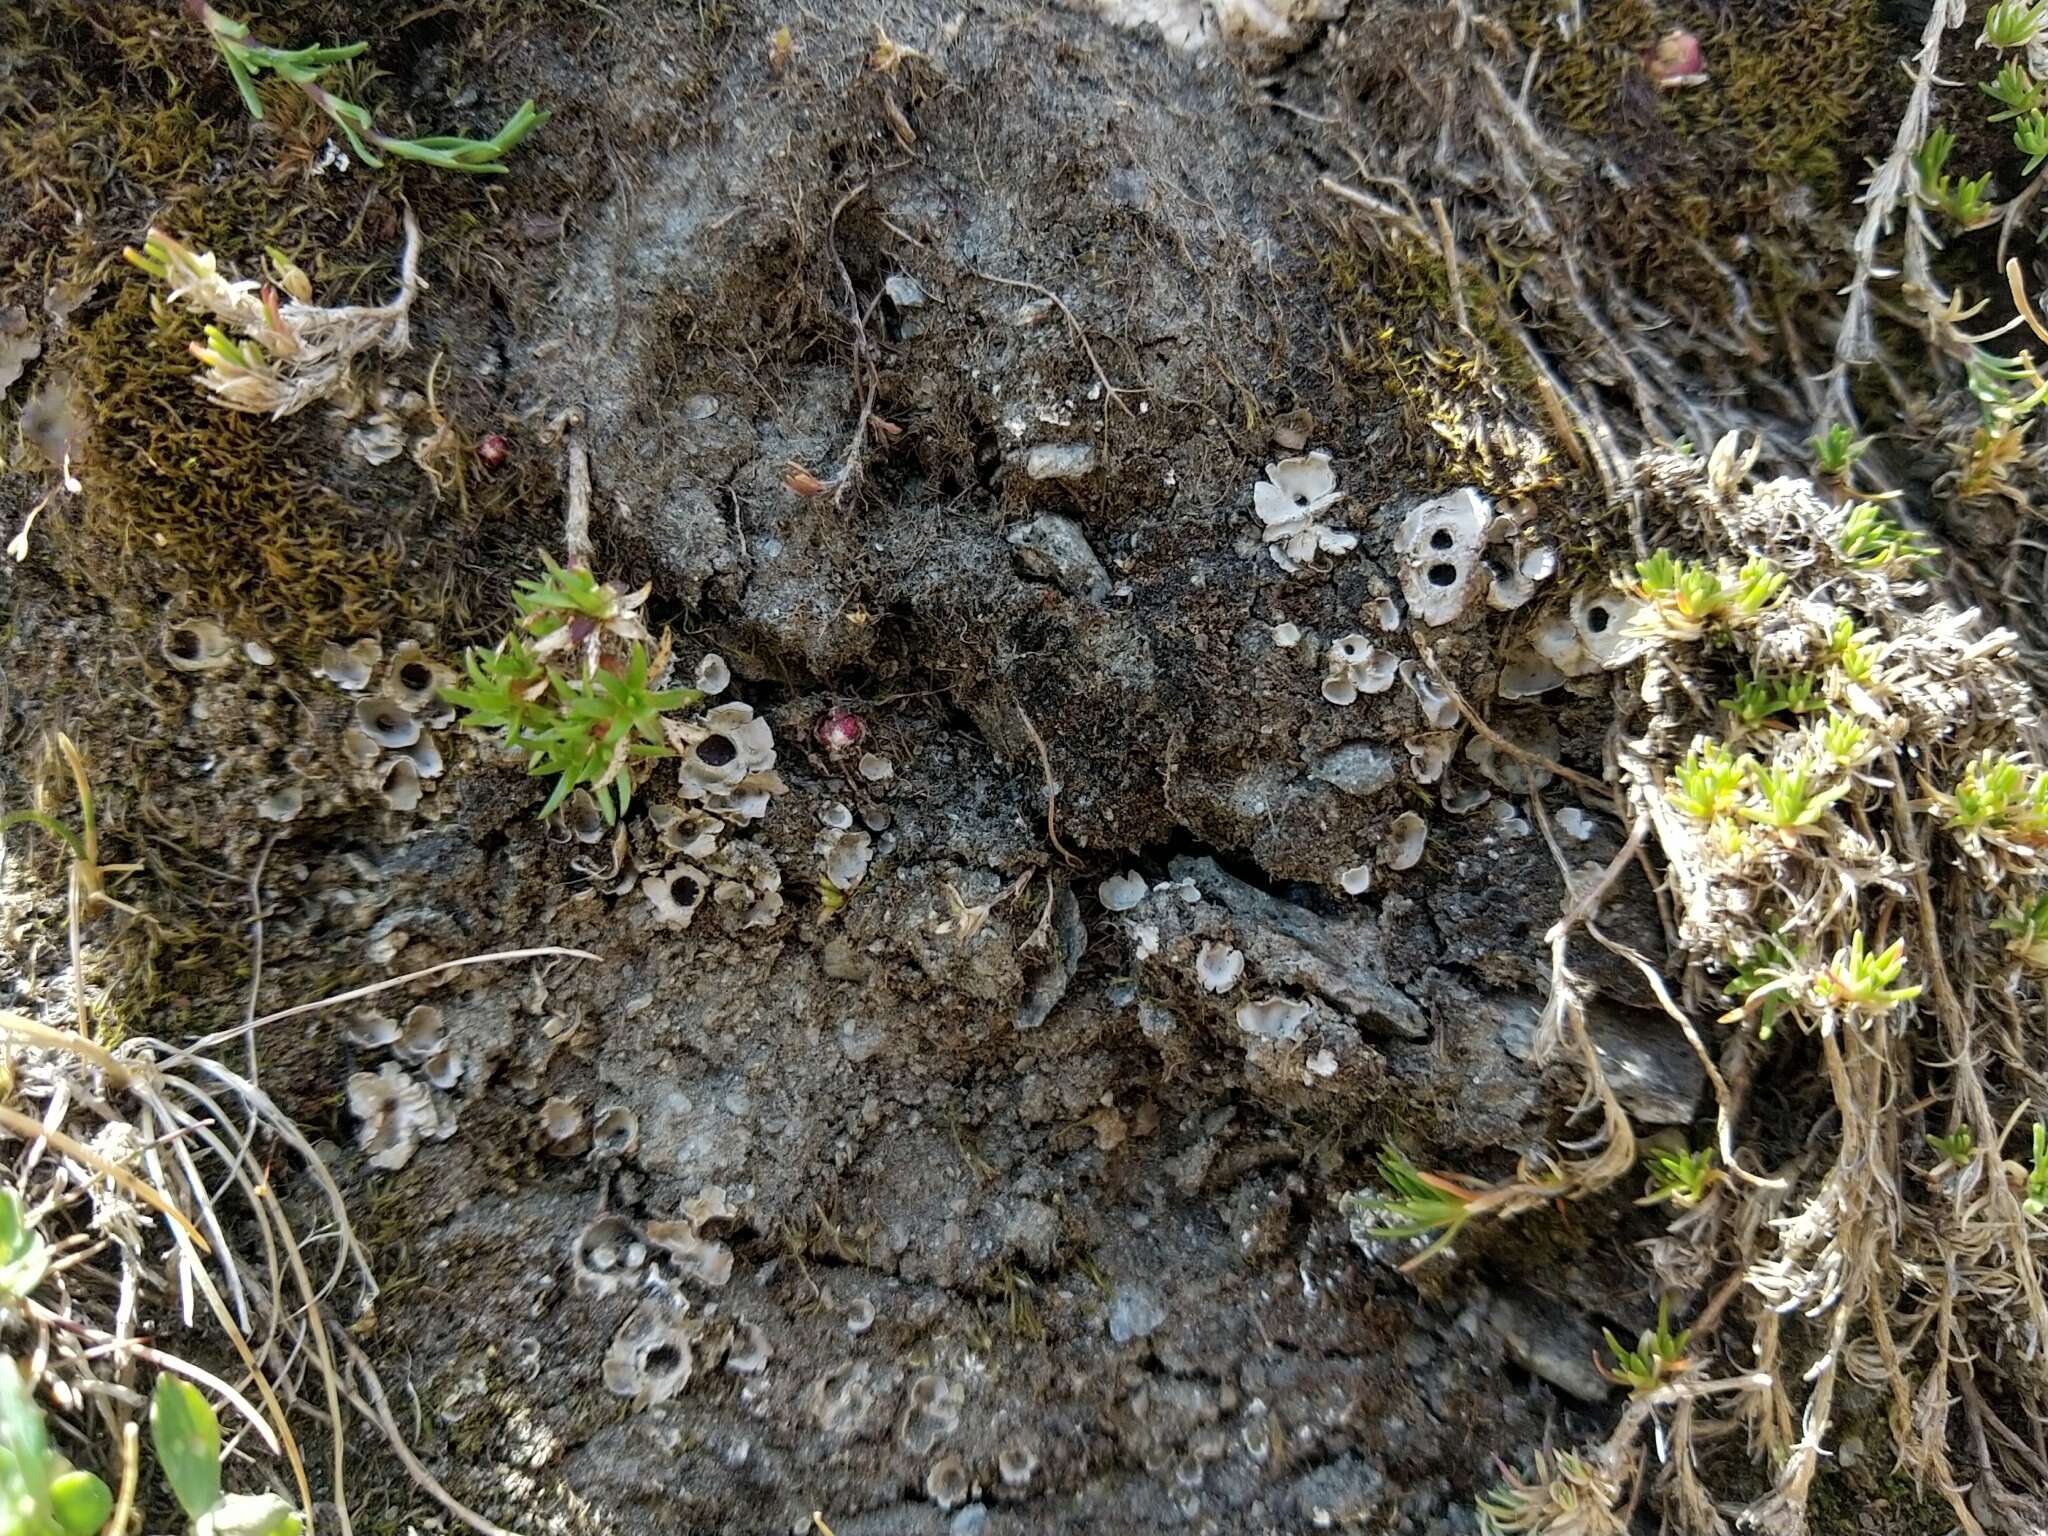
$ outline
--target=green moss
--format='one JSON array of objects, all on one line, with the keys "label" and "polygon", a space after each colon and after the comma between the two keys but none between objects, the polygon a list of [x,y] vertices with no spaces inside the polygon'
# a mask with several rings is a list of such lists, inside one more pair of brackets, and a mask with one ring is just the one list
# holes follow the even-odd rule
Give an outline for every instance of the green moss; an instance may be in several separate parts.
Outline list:
[{"label": "green moss", "polygon": [[1803,298],[1839,287],[1839,278],[1812,261],[1811,220],[1850,217],[1872,126],[1873,69],[1897,54],[1875,0],[1797,0],[1727,9],[1713,28],[1695,23],[1709,78],[1697,86],[1662,91],[1649,77],[1645,62],[1660,37],[1682,25],[1682,19],[1643,0],[1589,7],[1583,27],[1562,43],[1548,24],[1552,6],[1532,3],[1516,12],[1515,25],[1524,47],[1541,50],[1533,87],[1545,121],[1592,140],[1627,172],[1626,186],[1589,183],[1586,213],[1596,224],[1611,267],[1637,291],[1686,321],[1702,321],[1727,332],[1741,326],[1719,263],[1741,277],[1762,320],[1772,323]]},{"label": "green moss", "polygon": [[79,472],[86,494],[53,517],[48,534],[61,565],[101,593],[145,601],[153,594],[184,591],[195,611],[219,615],[228,626],[303,650],[337,634],[371,632],[389,618],[395,605],[400,552],[379,519],[363,517],[330,489],[319,472],[328,449],[316,424],[296,418],[275,422],[223,409],[197,391],[186,345],[198,332],[189,320],[154,310],[146,284],[133,280],[84,331],[65,359],[94,416]]},{"label": "green moss", "polygon": [[[1683,19],[1645,0],[1617,0],[1587,9],[1582,27],[1562,43],[1548,21],[1554,5],[1528,5],[1515,18],[1523,46],[1542,50],[1535,86],[1549,116],[1575,133],[1618,143],[1626,138],[1640,155],[1645,108],[1677,133],[1699,164],[1703,186],[1729,169],[1814,183],[1833,201],[1841,193],[1841,169],[1860,163],[1843,153],[1853,149],[1877,64],[1891,56],[1877,0],[1804,0],[1724,9],[1713,29],[1697,29],[1709,79],[1699,86],[1660,91],[1646,74],[1645,61],[1661,37],[1679,28]],[[1738,201],[1752,189],[1720,183],[1720,201]]]},{"label": "green moss", "polygon": [[[328,123],[296,90],[266,89],[264,121],[253,123],[203,36],[154,0],[109,0],[84,10],[50,0],[0,8],[0,195],[23,213],[0,228],[0,280],[29,295],[63,282],[85,296],[13,402],[63,378],[94,424],[77,468],[87,495],[53,503],[37,529],[57,571],[98,596],[154,610],[173,597],[292,652],[406,613],[436,621],[451,640],[468,637],[475,616],[495,614],[497,554],[529,554],[535,516],[555,517],[555,467],[537,455],[467,486],[433,511],[437,538],[405,544],[419,520],[390,501],[392,488],[337,460],[323,412],[274,423],[227,412],[198,394],[184,345],[196,332],[188,320],[152,314],[145,285],[119,263],[119,251],[157,222],[241,271],[273,244],[301,263],[327,302],[382,300],[391,289],[400,189],[428,232],[436,319],[453,324],[479,299],[518,314],[544,279],[505,263],[501,230],[506,219],[559,211],[605,181],[602,168],[531,156],[495,190],[418,167],[319,179],[304,174],[326,140]],[[409,128],[406,63],[430,46],[442,53],[451,77],[500,63],[504,46],[544,48],[609,26],[601,13],[577,3],[518,5],[494,0],[430,21],[411,6],[311,4],[290,20],[292,31],[366,38],[385,76],[348,82]],[[440,399],[459,437],[472,440],[490,427],[465,428],[466,383],[443,372]],[[418,389],[432,360],[423,346],[407,382]],[[494,94],[518,91],[492,70]]]},{"label": "green moss", "polygon": [[[1407,421],[1406,439],[1424,457],[1427,476],[1435,485],[1475,484],[1495,495],[1526,494],[1563,484],[1569,467],[1519,424],[1521,413],[1536,395],[1527,362],[1503,318],[1504,292],[1480,272],[1457,273],[1457,294],[1442,252],[1392,232],[1368,234],[1342,224],[1332,231],[1316,257],[1341,330],[1337,364],[1356,390],[1394,401]],[[1457,322],[1458,300],[1462,299],[1466,324]]]},{"label": "green moss", "polygon": [[[361,517],[324,483],[312,423],[268,423],[226,411],[200,397],[185,346],[198,332],[187,320],[153,315],[147,286],[118,264],[118,250],[155,221],[225,258],[265,247],[341,249],[356,230],[321,211],[306,183],[274,183],[267,164],[251,162],[215,112],[181,86],[190,43],[160,10],[114,4],[85,26],[56,6],[24,6],[0,22],[0,37],[20,62],[0,87],[0,190],[20,194],[28,219],[0,235],[0,269],[34,290],[58,281],[75,285],[87,298],[45,353],[36,383],[65,380],[90,426],[76,468],[87,494],[54,503],[38,528],[58,570],[101,596],[155,609],[170,595],[288,647],[374,625],[387,611],[397,555],[374,518]],[[279,121],[275,137],[289,139],[290,123]]]},{"label": "green moss", "polygon": [[1727,21],[1704,40],[1717,86],[1713,92],[1677,92],[1672,107],[1689,134],[1722,134],[1758,175],[1794,179],[1811,187],[1825,205],[1840,205],[1855,190],[1849,181],[1861,173],[1857,127],[1870,95],[1872,70],[1891,57],[1876,0],[1809,0],[1783,11],[1780,19],[1729,11]]}]

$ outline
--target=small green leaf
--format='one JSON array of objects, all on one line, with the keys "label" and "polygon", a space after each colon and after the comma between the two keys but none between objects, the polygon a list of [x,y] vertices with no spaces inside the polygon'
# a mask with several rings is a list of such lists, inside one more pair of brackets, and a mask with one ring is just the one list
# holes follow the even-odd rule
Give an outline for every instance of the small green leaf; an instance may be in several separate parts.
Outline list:
[{"label": "small green leaf", "polygon": [[249,1495],[227,1495],[212,1510],[194,1520],[192,1536],[298,1536],[302,1523],[300,1517],[283,1498],[271,1493]]},{"label": "small green leaf", "polygon": [[10,1188],[0,1189],[0,1259],[9,1260],[18,1259],[27,1250],[31,1237],[18,1192]]},{"label": "small green leaf", "polygon": [[50,1465],[43,1418],[14,1359],[0,1355],[0,1522],[0,1529],[35,1533],[47,1512]]},{"label": "small green leaf", "polygon": [[220,1436],[217,1418],[202,1394],[190,1384],[167,1373],[160,1375],[152,1399],[149,1418],[153,1444],[167,1481],[186,1515],[195,1520],[211,1511],[221,1501]]},{"label": "small green leaf", "polygon": [[95,1536],[106,1524],[112,1511],[113,1499],[111,1491],[104,1481],[90,1471],[74,1470],[55,1479],[48,1487],[53,1517],[66,1536]]},{"label": "small green leaf", "polygon": [[0,1264],[0,1303],[19,1302],[32,1294],[43,1278],[48,1266],[48,1250],[38,1242],[25,1257],[12,1263]]},{"label": "small green leaf", "polygon": [[257,93],[251,73],[236,51],[230,44],[223,42],[221,46],[222,57],[241,96],[253,119],[260,121],[264,115],[262,103]]}]

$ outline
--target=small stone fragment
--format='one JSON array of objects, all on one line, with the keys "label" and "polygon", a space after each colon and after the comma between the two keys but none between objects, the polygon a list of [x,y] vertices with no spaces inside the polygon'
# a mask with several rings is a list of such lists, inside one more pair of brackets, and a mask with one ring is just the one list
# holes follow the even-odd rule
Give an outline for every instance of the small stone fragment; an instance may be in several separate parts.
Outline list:
[{"label": "small stone fragment", "polygon": [[1037,480],[1081,478],[1096,468],[1097,456],[1093,443],[1038,444],[1027,451],[1024,470],[1030,479]]},{"label": "small stone fragment", "polygon": [[1070,595],[1100,601],[1109,595],[1112,582],[1078,522],[1057,513],[1045,513],[1011,529],[1005,537],[1016,552],[1017,563],[1026,575],[1053,583]]},{"label": "small stone fragment", "polygon": [[1151,1335],[1167,1320],[1166,1308],[1156,1292],[1140,1283],[1126,1281],[1118,1283],[1108,1312],[1107,1329],[1114,1343],[1123,1344]]},{"label": "small stone fragment", "polygon": [[1398,771],[1391,753],[1370,742],[1357,741],[1346,744],[1312,762],[1310,768],[1311,776],[1336,788],[1343,793],[1362,799],[1370,798],[1396,782]]},{"label": "small stone fragment", "polygon": [[1594,1367],[1602,1343],[1597,1332],[1585,1320],[1570,1316],[1551,1303],[1507,1296],[1496,1297],[1486,1313],[1486,1320],[1500,1336],[1511,1358],[1532,1374],[1589,1405],[1607,1401],[1613,1389]]},{"label": "small stone fragment", "polygon": [[905,273],[897,272],[890,275],[884,282],[884,291],[892,303],[901,308],[911,308],[923,305],[927,300],[926,291],[916,279]]}]

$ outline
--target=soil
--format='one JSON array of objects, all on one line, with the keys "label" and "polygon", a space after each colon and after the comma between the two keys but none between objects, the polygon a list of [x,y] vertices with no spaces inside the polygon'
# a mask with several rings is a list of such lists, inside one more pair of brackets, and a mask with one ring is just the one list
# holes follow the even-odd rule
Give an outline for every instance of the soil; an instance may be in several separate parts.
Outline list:
[{"label": "soil", "polygon": [[[1382,625],[1412,510],[1471,483],[1557,557],[1537,606],[1556,604],[1623,545],[1581,468],[1501,450],[1485,479],[1427,423],[1450,387],[1386,367],[1388,333],[1450,325],[1442,273],[1389,273],[1316,178],[1350,173],[1317,115],[1349,112],[1365,144],[1421,12],[1357,0],[1259,47],[1010,1],[779,13],[753,2],[281,7],[255,20],[273,41],[367,39],[359,91],[396,119],[488,130],[526,94],[555,114],[492,180],[322,163],[323,123],[282,92],[257,124],[176,8],[31,0],[0,28],[8,181],[22,218],[0,265],[45,345],[5,399],[24,446],[0,499],[10,529],[52,489],[57,401],[83,414],[79,495],[58,494],[5,574],[7,800],[59,783],[45,733],[68,728],[92,765],[109,856],[145,865],[87,931],[85,974],[67,969],[57,853],[11,835],[5,875],[17,1005],[90,989],[112,1027],[174,1039],[457,958],[548,945],[593,955],[483,964],[265,1029],[264,1081],[332,1153],[384,1286],[357,1326],[425,1463],[460,1499],[514,1530],[674,1531],[997,1532],[1465,1531],[1501,1459],[1599,1434],[1616,1406],[1590,1364],[1602,1328],[1640,1329],[1647,1214],[1618,1194],[1461,1237],[1455,1261],[1402,1273],[1403,1245],[1356,1242],[1338,1206],[1390,1139],[1426,1166],[1492,1179],[1579,1127],[1576,1076],[1530,1065],[1567,863],[1604,869],[1624,840],[1611,797],[1546,771],[1538,787],[1405,681],[1341,707],[1322,694],[1330,644],[1351,633],[1439,669],[1491,727],[1597,782],[1613,705],[1603,673],[1521,703],[1497,695],[1531,612],[1471,604],[1446,626]],[[686,679],[709,652],[773,729],[784,792],[725,844],[779,879],[779,913],[708,903],[681,929],[644,889],[670,865],[649,808],[683,803],[673,764],[654,765],[618,838],[536,818],[545,790],[484,738],[429,724],[446,768],[402,811],[343,740],[358,698],[318,670],[324,646],[370,637],[445,665],[504,631],[511,585],[561,546],[571,449],[590,462],[596,571],[648,600]],[[278,243],[331,302],[389,297],[407,207],[425,235],[410,351],[358,362],[355,411],[237,419],[194,393],[178,330],[114,254],[159,222],[246,274]],[[454,1060],[437,1131],[396,1171],[367,1165],[346,1084],[401,1057],[356,1043],[365,1007],[392,1018],[437,1006]],[[1693,1122],[1702,1084],[1632,966],[1574,949],[1641,1127]],[[1304,448],[1328,454],[1355,549],[1282,570],[1251,509],[1265,466]],[[350,1513],[376,1533],[440,1517],[366,1434]],[[413,443],[442,415],[459,441],[460,484],[359,451],[381,395]],[[694,1370],[664,1401],[605,1368],[658,1304]],[[1528,437],[1550,426],[1513,371],[1469,369],[1455,399]],[[711,1191],[731,1208],[698,1224],[730,1275],[663,1262],[647,1234]],[[850,819],[873,859],[851,890],[820,891],[820,838]],[[1663,956],[1657,902],[1633,870],[1608,905],[1612,927]],[[220,623],[234,649],[212,670],[182,671],[164,651],[169,625]],[[1241,950],[1246,973],[1223,993],[1197,979],[1204,945]],[[1683,133],[1637,79],[1612,104]],[[1447,726],[1450,766],[1424,783],[1416,743]],[[1398,869],[1399,817],[1426,824],[1420,861]],[[818,728],[848,715],[862,739],[834,752]],[[1276,1024],[1244,1008],[1275,996],[1303,1005]],[[793,470],[847,489],[798,495]]]}]

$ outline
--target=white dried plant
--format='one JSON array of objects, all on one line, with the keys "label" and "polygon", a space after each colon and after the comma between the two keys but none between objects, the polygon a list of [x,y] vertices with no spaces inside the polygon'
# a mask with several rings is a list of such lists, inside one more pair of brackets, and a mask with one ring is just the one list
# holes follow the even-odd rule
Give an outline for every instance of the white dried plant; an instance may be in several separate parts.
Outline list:
[{"label": "white dried plant", "polygon": [[126,260],[166,285],[165,303],[210,316],[203,341],[190,344],[193,354],[204,366],[197,379],[214,398],[230,409],[281,418],[348,391],[351,361],[372,348],[395,357],[409,347],[409,311],[422,284],[417,269],[420,235],[410,210],[405,212],[399,292],[386,305],[330,307],[314,304],[306,273],[273,250],[273,282],[226,278],[213,253],[196,251],[160,229],[151,229],[142,251],[125,250]]}]

